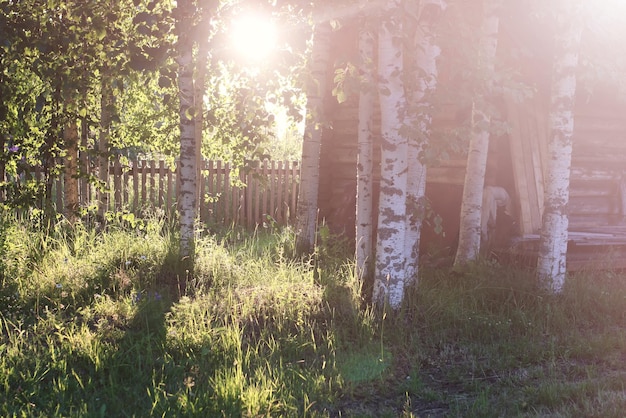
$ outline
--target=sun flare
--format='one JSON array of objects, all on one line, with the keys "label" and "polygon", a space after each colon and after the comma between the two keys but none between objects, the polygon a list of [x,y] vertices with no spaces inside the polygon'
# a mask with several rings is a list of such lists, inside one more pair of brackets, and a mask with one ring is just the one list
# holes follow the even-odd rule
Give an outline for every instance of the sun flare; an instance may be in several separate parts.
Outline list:
[{"label": "sun flare", "polygon": [[271,51],[275,49],[277,41],[277,31],[273,22],[266,17],[258,15],[246,15],[240,17],[233,21],[231,39],[233,46],[239,55],[247,60],[254,61],[259,61],[269,56]]}]

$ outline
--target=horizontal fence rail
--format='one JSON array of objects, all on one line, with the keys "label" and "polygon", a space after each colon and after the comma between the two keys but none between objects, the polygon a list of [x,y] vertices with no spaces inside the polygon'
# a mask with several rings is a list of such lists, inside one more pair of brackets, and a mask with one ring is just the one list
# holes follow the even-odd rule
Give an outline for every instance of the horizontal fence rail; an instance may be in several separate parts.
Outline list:
[{"label": "horizontal fence rail", "polygon": [[[299,167],[297,162],[277,161],[266,161],[248,164],[248,167],[236,170],[228,163],[220,161],[203,161],[198,184],[199,199],[198,213],[201,221],[206,223],[242,225],[251,228],[267,222],[275,222],[281,226],[294,222],[299,180]],[[164,160],[132,160],[124,163],[117,159],[110,164],[108,180],[105,186],[105,201],[110,211],[128,211],[138,215],[147,209],[161,208],[169,215],[176,208],[177,194],[179,187],[178,164],[172,169]],[[79,176],[79,199],[81,207],[90,207],[98,202],[98,189],[88,178],[97,178],[96,168],[92,165],[86,172]],[[53,180],[52,199],[58,213],[63,211],[65,203],[63,176],[59,175]],[[24,181],[25,176],[43,182],[43,176],[40,170],[34,169],[14,181]]]}]

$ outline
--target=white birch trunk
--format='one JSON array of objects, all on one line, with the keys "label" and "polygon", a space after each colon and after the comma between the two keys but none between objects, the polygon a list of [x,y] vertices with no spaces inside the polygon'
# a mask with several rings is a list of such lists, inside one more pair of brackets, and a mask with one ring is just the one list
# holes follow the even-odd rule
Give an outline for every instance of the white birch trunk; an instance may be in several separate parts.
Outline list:
[{"label": "white birch trunk", "polygon": [[442,50],[434,43],[433,21],[445,7],[445,2],[438,0],[431,0],[419,3],[418,16],[418,24],[414,51],[413,76],[417,80],[416,88],[407,92],[417,132],[415,137],[408,140],[407,214],[405,221],[406,227],[404,249],[406,262],[405,271],[405,286],[416,283],[419,263],[419,249],[423,219],[425,212],[424,206],[427,168],[423,160],[423,154],[428,144],[430,133],[432,117],[432,111],[429,97],[436,87],[437,81],[437,60]]},{"label": "white birch trunk", "polygon": [[[178,79],[180,130],[180,156],[178,172],[180,188],[178,194],[178,204],[180,228],[180,256],[188,266],[193,267],[194,242],[194,226],[196,215],[196,177],[197,173],[196,161],[195,114],[194,102],[192,41],[186,33],[185,22],[188,20],[184,18],[177,22],[180,26],[178,32]],[[190,15],[191,3],[186,1],[184,5],[179,3],[182,17]]]},{"label": "white birch trunk", "polygon": [[356,273],[358,278],[362,279],[370,274],[369,266],[373,258],[372,245],[373,221],[372,217],[373,207],[372,179],[373,175],[373,122],[375,107],[375,100],[372,88],[375,84],[373,64],[375,41],[370,31],[364,28],[359,35],[360,71],[362,75],[361,86],[359,98],[357,168],[356,228]]},{"label": "white birch trunk", "polygon": [[569,200],[569,186],[571,166],[572,140],[574,125],[574,112],[576,88],[576,74],[582,27],[582,13],[579,6],[571,4],[563,7],[557,19],[555,50],[550,117],[550,128],[551,132],[548,149],[548,163],[545,188],[544,209],[537,267],[537,277],[540,285],[550,292],[557,294],[562,292],[565,281],[568,232],[568,221],[567,208]]},{"label": "white birch trunk", "polygon": [[[472,105],[472,126],[463,192],[460,220],[459,242],[454,263],[455,266],[461,266],[478,258],[481,245],[481,233],[482,207],[489,142],[490,130],[490,116],[486,108],[488,104],[487,99],[491,91],[478,93]],[[481,35],[478,53],[478,70],[489,78],[494,74],[499,20],[498,12],[502,0],[484,0],[484,19],[481,30]],[[486,89],[491,90],[490,82]]]},{"label": "white birch trunk", "polygon": [[[379,209],[377,232],[375,278],[373,292],[373,302],[380,310],[387,302],[394,311],[400,307],[404,296],[405,278],[405,260],[404,247],[406,224],[407,153],[408,147],[406,138],[402,136],[400,130],[405,121],[406,101],[402,79],[403,68],[401,44],[397,40],[402,32],[401,23],[395,19],[384,18],[380,28],[378,46],[379,74],[381,81],[379,98],[381,111],[381,171]],[[389,0],[386,4],[386,11],[396,15],[399,1]]]},{"label": "white birch trunk", "polygon": [[316,25],[314,33],[312,54],[310,63],[311,79],[307,88],[307,94],[306,119],[302,151],[299,194],[296,212],[297,249],[298,253],[308,253],[314,247],[317,221],[321,139],[322,135],[323,99],[327,91],[328,66],[329,60],[331,27],[328,22],[321,22]]}]

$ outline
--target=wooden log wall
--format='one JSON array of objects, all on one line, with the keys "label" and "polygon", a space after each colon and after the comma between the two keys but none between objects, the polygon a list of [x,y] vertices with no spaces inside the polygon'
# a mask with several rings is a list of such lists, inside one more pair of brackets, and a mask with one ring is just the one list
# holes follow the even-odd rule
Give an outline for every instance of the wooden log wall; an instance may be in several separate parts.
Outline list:
[{"label": "wooden log wall", "polygon": [[[590,231],[594,228],[601,229],[607,226],[626,225],[626,121],[623,116],[626,112],[626,105],[610,94],[599,92],[593,96],[578,101],[575,112],[573,147],[570,186],[570,198],[568,210],[570,231]],[[538,100],[531,100],[521,104],[507,103],[511,126],[510,141],[521,232],[526,237],[540,232],[543,209],[544,177],[547,170],[547,144],[549,140],[548,111],[547,105]]]}]

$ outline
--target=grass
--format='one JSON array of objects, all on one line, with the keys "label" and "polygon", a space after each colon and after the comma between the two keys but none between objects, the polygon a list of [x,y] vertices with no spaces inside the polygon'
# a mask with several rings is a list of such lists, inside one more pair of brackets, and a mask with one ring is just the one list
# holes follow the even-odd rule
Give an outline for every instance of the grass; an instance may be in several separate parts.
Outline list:
[{"label": "grass", "polygon": [[310,261],[293,258],[293,237],[289,230],[258,231],[252,234],[232,230],[198,237],[196,270],[192,279],[178,277],[177,237],[162,218],[143,220],[140,228],[114,224],[99,232],[79,224],[70,226],[60,221],[48,234],[32,225],[5,217],[0,224],[0,416],[41,416],[199,416],[426,417],[557,416],[619,417],[626,408],[626,276],[619,272],[585,273],[569,276],[564,293],[556,298],[537,290],[531,272],[480,261],[462,274],[423,267],[418,285],[408,291],[403,308],[379,321],[362,297],[346,247],[339,238],[323,235],[319,252]]}]

